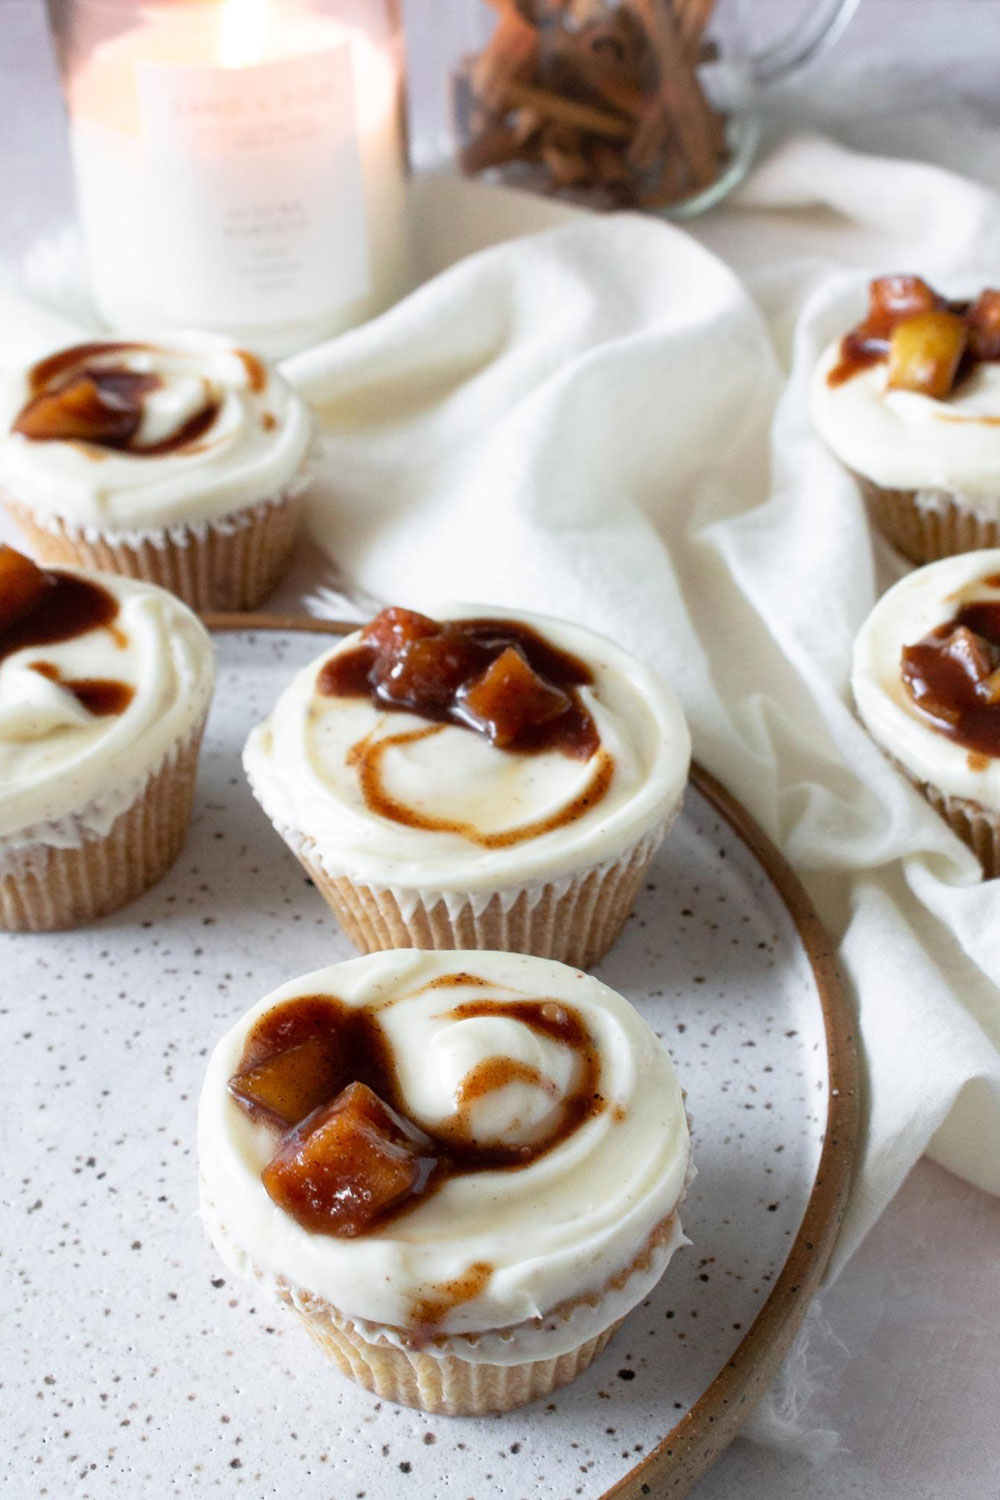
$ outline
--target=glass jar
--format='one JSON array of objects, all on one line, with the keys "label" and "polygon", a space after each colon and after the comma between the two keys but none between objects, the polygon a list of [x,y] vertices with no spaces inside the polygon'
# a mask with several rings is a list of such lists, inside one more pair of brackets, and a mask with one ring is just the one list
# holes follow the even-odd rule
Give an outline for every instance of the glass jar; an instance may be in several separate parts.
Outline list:
[{"label": "glass jar", "polygon": [[445,116],[455,159],[464,173],[561,196],[595,207],[638,207],[688,217],[718,201],[746,172],[759,136],[755,105],[762,87],[790,74],[841,31],[859,0],[812,0],[793,29],[759,53],[751,51],[744,0],[475,0],[473,15],[466,4],[460,40],[438,81],[439,105],[425,110],[431,135],[420,142],[422,165],[440,164]]},{"label": "glass jar", "polygon": [[267,355],[278,356],[351,326],[380,311],[404,291],[408,282],[402,42],[394,0],[48,0],[65,91],[80,217],[96,309],[109,326],[120,331],[189,324],[226,333]]}]

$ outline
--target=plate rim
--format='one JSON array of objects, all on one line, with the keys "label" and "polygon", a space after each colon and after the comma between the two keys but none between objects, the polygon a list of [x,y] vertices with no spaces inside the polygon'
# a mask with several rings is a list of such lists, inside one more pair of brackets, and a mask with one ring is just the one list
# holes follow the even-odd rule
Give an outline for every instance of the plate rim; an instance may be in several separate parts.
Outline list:
[{"label": "plate rim", "polygon": [[[769,1385],[800,1326],[830,1258],[845,1213],[860,1143],[860,1058],[856,1016],[839,971],[834,944],[825,929],[799,876],[754,818],[718,778],[696,760],[691,765],[690,782],[755,858],[787,911],[810,967],[823,1018],[828,1070],[827,1109],[821,1153],[801,1222],[778,1278],[743,1339],[692,1406],[649,1453],[595,1500],[641,1500],[645,1497],[686,1496],[738,1434]],[[361,622],[327,619],[309,614],[252,612],[227,614],[215,612],[201,617],[209,631],[233,632],[248,631],[307,633],[343,636],[359,628]]]}]

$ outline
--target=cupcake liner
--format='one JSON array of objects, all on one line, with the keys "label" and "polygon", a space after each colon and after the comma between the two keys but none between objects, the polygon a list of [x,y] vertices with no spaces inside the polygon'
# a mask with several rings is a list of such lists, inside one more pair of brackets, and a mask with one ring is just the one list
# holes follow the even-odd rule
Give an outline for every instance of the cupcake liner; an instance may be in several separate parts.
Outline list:
[{"label": "cupcake liner", "polygon": [[940,490],[895,490],[883,488],[862,475],[855,475],[861,488],[871,522],[908,561],[920,564],[962,553],[1000,545],[1000,520],[979,513],[971,503],[960,495]]},{"label": "cupcake liner", "polygon": [[907,772],[909,778],[952,829],[972,850],[980,862],[985,880],[1000,876],[1000,815],[972,800],[946,794],[931,784],[918,781]]},{"label": "cupcake liner", "polygon": [[474,1416],[506,1411],[546,1395],[577,1378],[603,1349],[633,1307],[647,1297],[663,1275],[677,1247],[687,1244],[677,1213],[695,1173],[690,1161],[684,1187],[675,1209],[655,1225],[637,1256],[598,1291],[571,1298],[541,1317],[482,1333],[440,1335],[416,1348],[405,1330],[350,1318],[323,1298],[299,1291],[282,1278],[265,1272],[234,1242],[202,1186],[200,1214],[215,1249],[229,1270],[257,1285],[266,1296],[293,1309],[311,1337],[342,1373],[379,1397],[434,1414]]},{"label": "cupcake liner", "polygon": [[170,590],[197,612],[250,610],[277,585],[289,562],[303,510],[302,490],[300,485],[290,492],[243,508],[212,521],[129,532],[100,531],[92,527],[77,528],[59,518],[39,517],[26,505],[6,496],[3,503],[28,539],[38,560],[49,565],[70,565],[132,577]]},{"label": "cupcake liner", "polygon": [[511,1365],[471,1362],[455,1356],[436,1357],[427,1353],[368,1343],[351,1324],[296,1309],[309,1334],[341,1372],[380,1398],[437,1415],[476,1416],[507,1411],[547,1395],[578,1377],[604,1348],[622,1319],[573,1350],[556,1357]]},{"label": "cupcake liner", "polygon": [[364,953],[404,947],[439,950],[466,949],[518,952],[554,959],[578,968],[589,968],[607,952],[620,933],[630,913],[648,867],[669,826],[665,823],[626,849],[617,858],[556,881],[534,883],[483,894],[372,886],[328,871],[315,844],[287,830],[280,831],[328,903],[348,937]]},{"label": "cupcake liner", "polygon": [[11,931],[49,931],[75,927],[120,908],[156,883],[177,858],[183,845],[193,798],[198,757],[204,718],[188,738],[172,750],[157,770],[148,777],[132,804],[116,818],[104,836],[86,837],[74,846],[57,846],[38,841],[5,852],[0,875],[0,929]]}]

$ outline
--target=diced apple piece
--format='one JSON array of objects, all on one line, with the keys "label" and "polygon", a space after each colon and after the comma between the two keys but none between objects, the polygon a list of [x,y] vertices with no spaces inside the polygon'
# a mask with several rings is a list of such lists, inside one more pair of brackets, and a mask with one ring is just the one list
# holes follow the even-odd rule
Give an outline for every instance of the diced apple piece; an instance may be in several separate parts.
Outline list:
[{"label": "diced apple piece", "polygon": [[138,427],[141,415],[138,409],[130,405],[106,399],[97,381],[86,373],[81,373],[58,391],[41,393],[25,406],[14,423],[13,431],[35,441],[75,441],[117,446],[126,444]]},{"label": "diced apple piece", "polygon": [[869,286],[869,321],[891,327],[900,321],[922,313],[936,310],[941,303],[935,291],[921,278],[913,275],[891,275],[874,279]]},{"label": "diced apple piece", "polygon": [[411,640],[392,658],[380,657],[373,672],[378,696],[398,706],[412,706],[417,712],[430,713],[446,709],[452,702],[459,689],[477,668],[482,658],[481,649],[466,635],[444,628],[439,633]]},{"label": "diced apple piece", "polygon": [[394,1212],[426,1185],[435,1164],[431,1142],[361,1083],[353,1083],[330,1104],[315,1111],[286,1136],[262,1173],[262,1181],[272,1200],[310,1231],[355,1238]]},{"label": "diced apple piece", "polygon": [[890,336],[888,382],[888,388],[916,392],[938,400],[945,400],[951,391],[961,358],[966,346],[966,329],[964,319],[956,314],[931,310],[906,319],[895,326]]},{"label": "diced apple piece", "polygon": [[570,707],[570,699],[565,693],[539,676],[516,648],[509,645],[461,695],[460,704],[463,715],[475,728],[484,730],[494,744],[502,748],[513,743],[527,730],[557,718]]},{"label": "diced apple piece", "polygon": [[395,654],[408,643],[424,637],[436,635],[440,629],[438,622],[417,612],[393,605],[381,611],[360,633],[363,643],[376,646],[380,651]]},{"label": "diced apple piece", "polygon": [[233,1098],[254,1117],[285,1127],[295,1126],[321,1105],[333,1099],[343,1084],[345,1065],[342,1052],[331,1034],[316,1034],[234,1076],[228,1084]]},{"label": "diced apple piece", "polygon": [[957,662],[974,683],[983,682],[994,670],[1000,659],[1000,653],[986,639],[963,626],[958,626],[942,643],[941,651]]},{"label": "diced apple piece", "polygon": [[0,629],[8,629],[32,609],[50,585],[50,578],[33,561],[9,545],[0,544]]},{"label": "diced apple piece", "polygon": [[1000,291],[988,288],[981,292],[965,314],[970,351],[977,360],[984,361],[1000,360]]}]

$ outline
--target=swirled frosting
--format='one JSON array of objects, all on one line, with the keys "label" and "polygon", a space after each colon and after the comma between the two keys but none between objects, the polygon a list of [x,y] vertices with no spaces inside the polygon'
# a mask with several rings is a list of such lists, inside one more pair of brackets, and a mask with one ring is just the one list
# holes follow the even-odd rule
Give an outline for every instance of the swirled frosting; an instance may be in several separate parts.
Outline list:
[{"label": "swirled frosting", "polygon": [[861,368],[840,383],[830,384],[828,377],[841,360],[839,339],[826,350],[814,375],[811,392],[812,417],[822,437],[846,466],[881,486],[892,489],[941,490],[969,496],[980,510],[1000,515],[1000,363],[981,363],[945,401],[912,391],[888,388],[888,366],[883,360]]},{"label": "swirled frosting", "polygon": [[210,639],[193,613],[169,592],[130,579],[55,569],[45,574],[49,589],[36,608],[41,627],[60,607],[59,601],[78,583],[93,594],[91,610],[86,599],[78,618],[90,621],[69,636],[57,629],[21,629],[22,646],[16,634],[0,632],[0,835],[7,849],[39,839],[54,844],[76,844],[85,833],[105,831],[167,754],[193,731],[207,710],[215,670]]},{"label": "swirled frosting", "polygon": [[300,491],[308,480],[308,461],[315,428],[307,405],[272,368],[219,336],[185,331],[142,341],[88,343],[56,353],[15,378],[0,399],[0,483],[14,500],[27,506],[38,518],[57,518],[76,527],[125,532],[209,521],[270,498]]},{"label": "swirled frosting", "polygon": [[[592,977],[552,961],[514,954],[392,951],[353,960],[297,979],[264,998],[223,1037],[211,1056],[199,1109],[199,1149],[206,1214],[258,1272],[303,1294],[324,1298],[346,1316],[404,1329],[430,1322],[443,1333],[501,1328],[543,1315],[564,1301],[599,1291],[634,1261],[683,1195],[690,1145],[683,1100],[668,1054],[629,1002]],[[539,1139],[577,1084],[579,1059],[571,1048],[545,1037],[518,1016],[519,1006],[566,1008],[585,1029],[596,1060],[599,1098],[550,1148],[527,1153],[525,1165],[480,1166],[449,1176],[433,1191],[357,1238],[310,1230],[269,1195],[261,1176],[275,1152],[275,1132],[240,1105],[229,1085],[242,1066],[248,1039],[268,1014],[306,996],[324,996],[376,1016],[395,1070],[396,1104],[415,1125],[435,1136],[457,1132],[488,1155],[501,1141],[508,1152]],[[483,1072],[500,1065],[493,1087],[482,1087]]]},{"label": "swirled frosting", "polygon": [[1000,758],[977,751],[955,738],[949,726],[921,708],[904,681],[902,653],[958,618],[970,606],[983,603],[1000,606],[1000,548],[957,555],[922,567],[904,577],[879,600],[860,631],[855,643],[852,685],[859,714],[872,736],[920,782],[929,782],[948,795],[965,798],[1000,812]]},{"label": "swirled frosting", "polygon": [[497,883],[556,879],[587,864],[614,858],[675,811],[687,774],[691,745],[683,713],[673,693],[658,676],[607,640],[579,626],[510,611],[448,605],[435,613],[448,623],[482,617],[527,627],[551,646],[584,662],[591,680],[574,690],[596,733],[596,745],[584,755],[568,753],[557,744],[527,753],[498,746],[468,727],[385,706],[367,695],[330,696],[322,687],[330,666],[356,650],[361,636],[352,636],[299,672],[279,698],[268,720],[250,733],[243,760],[253,791],[278,829],[312,839],[320,859],[332,872],[378,886],[473,892],[496,888]]}]

